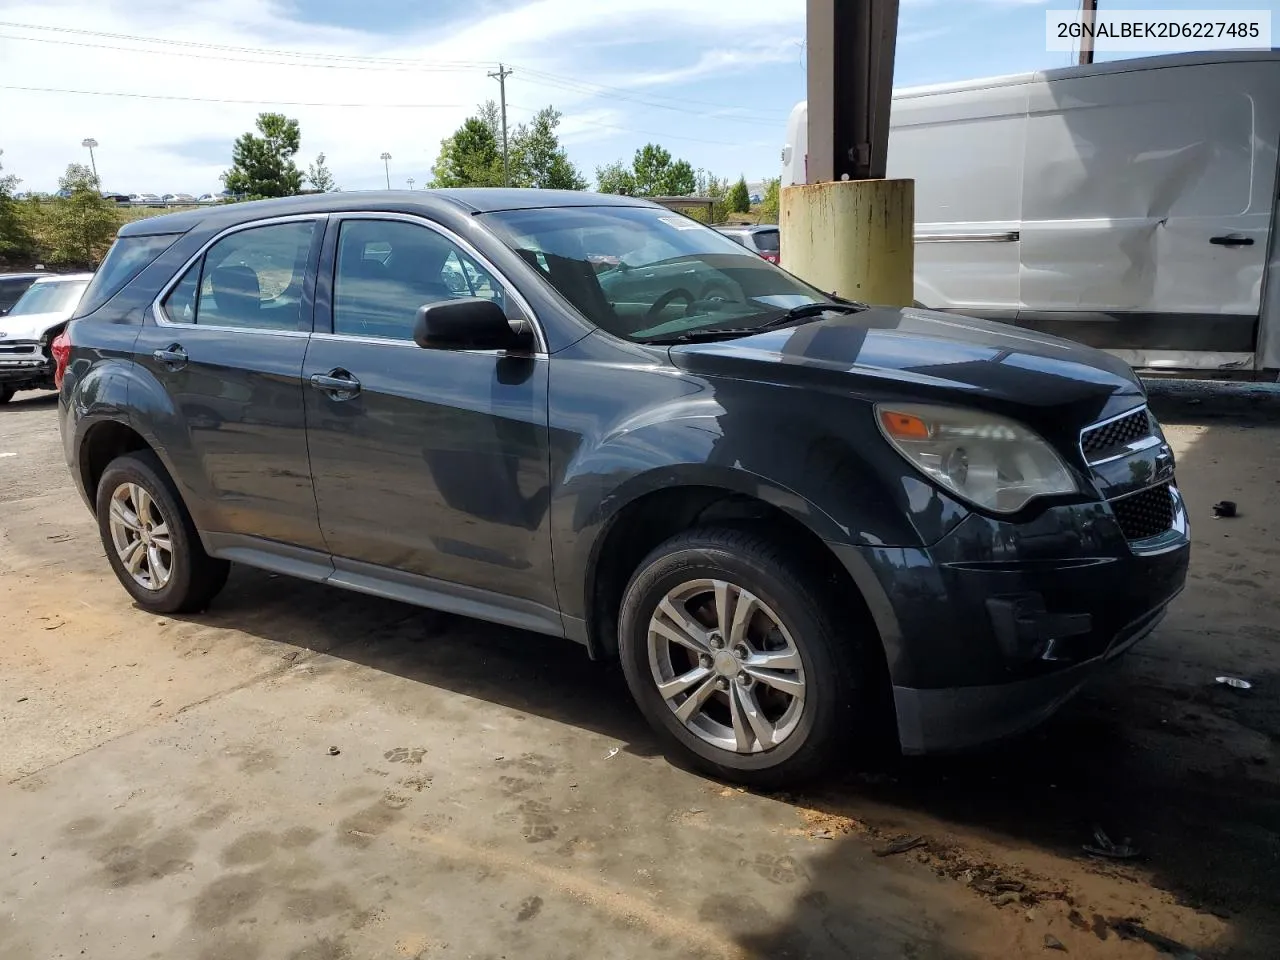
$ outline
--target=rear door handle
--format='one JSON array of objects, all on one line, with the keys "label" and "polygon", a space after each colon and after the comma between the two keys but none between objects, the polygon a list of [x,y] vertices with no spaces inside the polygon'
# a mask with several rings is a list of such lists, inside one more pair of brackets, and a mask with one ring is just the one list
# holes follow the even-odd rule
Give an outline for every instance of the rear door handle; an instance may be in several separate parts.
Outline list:
[{"label": "rear door handle", "polygon": [[181,370],[187,365],[189,358],[183,347],[179,344],[175,343],[164,349],[158,349],[153,352],[153,358],[162,365],[173,371]]},{"label": "rear door handle", "polygon": [[1249,246],[1254,244],[1254,239],[1237,234],[1232,235],[1216,236],[1210,238],[1210,244],[1232,247],[1241,246]]},{"label": "rear door handle", "polygon": [[360,382],[345,370],[335,369],[326,374],[314,374],[309,379],[311,386],[327,393],[333,400],[345,400],[350,399],[358,394],[361,388]]}]

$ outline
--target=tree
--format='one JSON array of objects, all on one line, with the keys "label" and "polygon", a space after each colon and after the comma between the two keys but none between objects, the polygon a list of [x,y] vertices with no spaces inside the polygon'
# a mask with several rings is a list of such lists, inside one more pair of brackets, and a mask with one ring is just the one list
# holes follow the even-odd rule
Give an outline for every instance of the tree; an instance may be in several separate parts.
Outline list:
[{"label": "tree", "polygon": [[729,189],[726,201],[729,211],[735,213],[747,213],[750,209],[750,196],[745,178],[740,176],[739,180]]},{"label": "tree", "polygon": [[778,223],[780,215],[780,178],[772,178],[765,181],[765,190],[760,209],[760,223]]},{"label": "tree", "polygon": [[537,112],[530,126],[521,125],[513,139],[511,152],[512,184],[517,186],[550,189],[585,190],[588,184],[573,164],[560,144],[555,131],[560,122],[561,113],[549,106]]},{"label": "tree", "polygon": [[307,180],[315,190],[322,192],[330,192],[334,190],[336,185],[333,175],[327,166],[325,153],[321,152],[317,157],[315,162],[308,167]]},{"label": "tree", "polygon": [[303,175],[293,160],[300,147],[300,132],[298,122],[278,113],[261,113],[255,122],[261,137],[250,132],[242,135],[236,140],[233,149],[233,165],[221,176],[226,189],[232,193],[260,197],[279,197],[297,194],[301,190]]},{"label": "tree", "polygon": [[615,161],[605,166],[596,169],[597,192],[630,196],[636,194],[636,181],[632,170],[620,161]]},{"label": "tree", "polygon": [[500,186],[503,182],[503,169],[499,135],[495,135],[491,118],[485,115],[486,107],[482,106],[478,115],[467,118],[455,133],[442,140],[439,154],[433,168],[432,186],[442,188],[478,186]]},{"label": "tree", "polygon": [[47,259],[53,263],[94,268],[111,245],[119,224],[114,204],[102,197],[97,179],[88,166],[72,162],[58,183],[63,194],[53,200],[45,239]]},{"label": "tree", "polygon": [[692,166],[685,160],[673,160],[668,150],[651,143],[637,150],[629,170],[620,161],[597,170],[597,179],[601,193],[628,193],[640,196],[683,196],[692,194],[697,189],[698,179]]},{"label": "tree", "polygon": [[[14,175],[3,175],[3,164],[0,164],[0,260],[9,259],[26,259],[35,253],[35,245],[20,210],[19,202],[13,196],[16,188],[22,181]],[[4,150],[0,150],[1,157]]]}]

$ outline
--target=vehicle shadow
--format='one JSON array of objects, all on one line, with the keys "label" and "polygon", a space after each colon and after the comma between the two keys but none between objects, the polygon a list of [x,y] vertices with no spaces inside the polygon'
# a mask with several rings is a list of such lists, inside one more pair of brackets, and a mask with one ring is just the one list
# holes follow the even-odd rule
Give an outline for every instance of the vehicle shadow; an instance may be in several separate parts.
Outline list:
[{"label": "vehicle shadow", "polygon": [[[891,956],[956,957],[955,939],[939,929],[937,941],[910,947],[868,944],[856,921],[866,913],[868,846],[898,834],[924,835],[928,846],[904,855],[962,887],[977,877],[980,884],[963,895],[1000,900],[1002,883],[1025,884],[1019,902],[1031,907],[1040,896],[1077,902],[1093,929],[1080,936],[1107,936],[1111,920],[1146,917],[1141,895],[1146,881],[1227,925],[1214,955],[1262,958],[1280,955],[1280,916],[1275,908],[1274,883],[1280,869],[1280,783],[1276,771],[1280,705],[1272,692],[1280,681],[1280,601],[1266,587],[1266,569],[1275,570],[1280,554],[1262,518],[1280,516],[1280,418],[1254,406],[1240,422],[1229,419],[1230,407],[1207,409],[1154,405],[1166,425],[1223,427],[1205,430],[1179,457],[1179,478],[1192,511],[1197,556],[1187,589],[1156,633],[1092,684],[1042,728],[1016,740],[960,756],[894,759],[874,769],[836,771],[822,788],[773,798],[793,805],[811,824],[824,853],[809,864],[805,890],[783,923],[744,927],[736,936],[746,952],[759,957]],[[590,661],[578,645],[237,567],[230,586],[196,623],[229,627],[608,736],[646,757],[666,752],[633,707],[617,665]],[[1133,911],[1093,920],[1088,893],[1046,870],[1047,853],[1074,865],[1077,879],[1090,873],[1131,883]],[[1128,837],[1141,854],[1131,865],[1092,860],[1082,852],[1099,826],[1118,844]],[[1238,482],[1243,515],[1230,528],[1208,521],[1210,503]],[[1255,688],[1245,693],[1214,682],[1217,674],[1246,671]],[[962,848],[975,839],[1012,855],[996,862]],[[1044,947],[1022,933],[1001,948],[1005,956]],[[1243,475],[1237,462],[1246,450],[1264,481]],[[1235,568],[1261,571],[1251,579]],[[1017,850],[1036,852],[1019,862]]]}]

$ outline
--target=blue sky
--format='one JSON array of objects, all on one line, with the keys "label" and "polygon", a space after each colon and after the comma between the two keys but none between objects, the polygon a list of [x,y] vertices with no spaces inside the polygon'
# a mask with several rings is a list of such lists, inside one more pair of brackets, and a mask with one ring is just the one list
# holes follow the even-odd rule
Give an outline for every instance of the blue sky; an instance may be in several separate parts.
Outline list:
[{"label": "blue sky", "polygon": [[[497,95],[497,83],[484,75],[501,59],[516,69],[507,86],[513,125],[549,103],[564,111],[563,135],[571,157],[586,174],[652,140],[717,175],[776,176],[787,113],[804,95],[804,0],[363,0],[0,0],[0,116],[38,118],[39,122],[0,126],[4,166],[32,189],[50,189],[67,162],[87,159],[79,140],[94,136],[104,185],[114,190],[196,193],[219,189],[217,175],[229,162],[231,141],[264,109],[279,109],[301,121],[303,166],[324,151],[341,187],[358,190],[385,184],[380,152],[389,151],[393,186],[426,183],[439,143],[484,97]],[[1054,0],[902,0],[895,85],[934,83],[1066,65],[1069,55],[1045,52],[1044,11],[1077,5]],[[1219,4],[1181,0],[1102,0],[1103,9],[1265,9],[1280,23],[1280,0]],[[255,101],[285,101],[276,108]]]}]

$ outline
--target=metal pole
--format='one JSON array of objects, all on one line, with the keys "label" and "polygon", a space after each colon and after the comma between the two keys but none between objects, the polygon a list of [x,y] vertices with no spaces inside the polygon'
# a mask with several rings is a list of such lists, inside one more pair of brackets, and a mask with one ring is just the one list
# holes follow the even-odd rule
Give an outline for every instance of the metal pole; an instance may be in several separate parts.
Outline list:
[{"label": "metal pole", "polygon": [[1081,65],[1092,64],[1094,60],[1094,38],[1091,32],[1095,22],[1097,7],[1097,0],[1082,0],[1081,11],[1081,22],[1082,26],[1081,43],[1078,61]]},{"label": "metal pole", "polygon": [[500,62],[498,71],[489,73],[489,77],[497,79],[500,85],[500,92],[503,166],[504,186],[510,186],[508,147],[507,112],[505,93],[505,79],[513,73]]},{"label": "metal pole", "polygon": [[807,66],[810,182],[881,179],[885,176],[899,0],[807,0]]},{"label": "metal pole", "polygon": [[95,138],[84,138],[81,145],[89,149],[91,161],[91,167],[95,181],[100,185],[96,168],[96,159],[94,153],[94,148],[99,145]]},{"label": "metal pole", "polygon": [[386,188],[390,191],[389,161],[391,157],[390,153],[385,151],[379,156],[384,162],[384,168],[386,176]]}]

